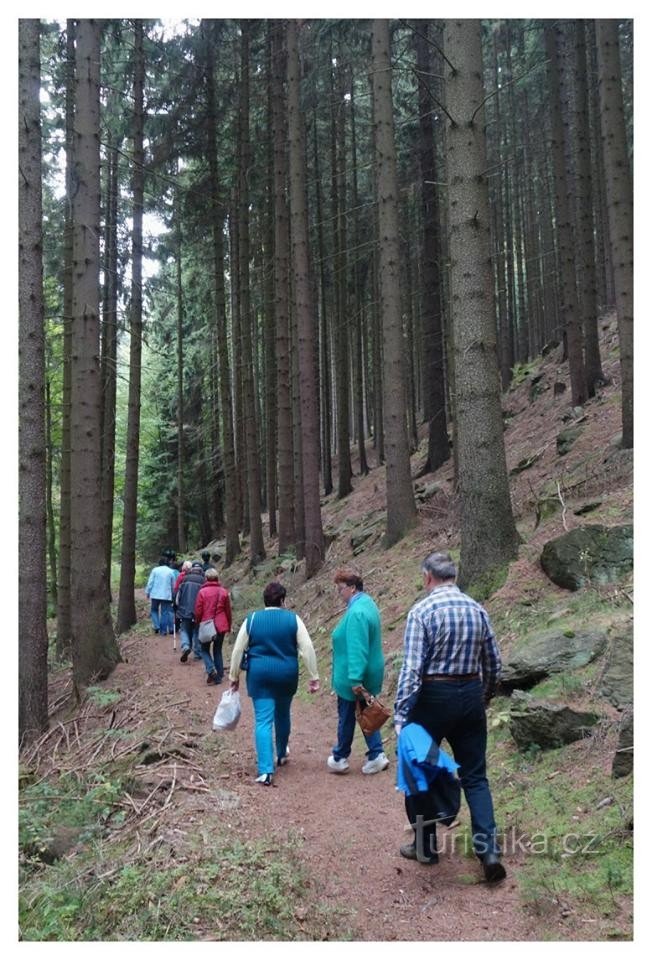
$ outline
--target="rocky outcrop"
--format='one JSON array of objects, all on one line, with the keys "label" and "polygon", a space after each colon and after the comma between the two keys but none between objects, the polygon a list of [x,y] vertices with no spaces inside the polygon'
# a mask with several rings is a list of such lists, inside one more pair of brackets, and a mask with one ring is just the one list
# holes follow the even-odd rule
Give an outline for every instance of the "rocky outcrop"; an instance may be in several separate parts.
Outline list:
[{"label": "rocky outcrop", "polygon": [[514,653],[504,662],[500,686],[508,691],[517,688],[526,689],[553,673],[584,667],[603,653],[607,645],[607,635],[603,630],[591,629],[576,632],[569,630],[563,632],[557,627],[532,634],[523,640]]},{"label": "rocky outcrop", "polygon": [[573,742],[587,736],[590,730],[599,720],[599,715],[589,711],[575,711],[566,705],[537,700],[525,693],[518,692],[513,696],[509,719],[510,733],[520,749],[526,749],[534,744],[543,749],[556,748]]},{"label": "rocky outcrop", "polygon": [[580,427],[575,426],[573,427],[569,427],[560,432],[556,441],[557,452],[559,456],[563,456],[568,453],[577,439],[578,439],[582,432]]},{"label": "rocky outcrop", "polygon": [[590,582],[599,585],[617,581],[633,569],[633,525],[610,527],[599,525],[587,525],[575,529],[545,544],[541,557],[541,566],[549,578],[557,585],[570,590],[577,590]]},{"label": "rocky outcrop", "polygon": [[633,736],[633,711],[628,711],[623,717],[621,724],[618,744],[612,765],[612,777],[617,778],[629,775],[633,770],[633,753],[634,749]]},{"label": "rocky outcrop", "polygon": [[600,695],[604,697],[620,710],[633,703],[633,637],[631,631],[622,635],[615,636],[611,641],[610,650],[600,689]]}]

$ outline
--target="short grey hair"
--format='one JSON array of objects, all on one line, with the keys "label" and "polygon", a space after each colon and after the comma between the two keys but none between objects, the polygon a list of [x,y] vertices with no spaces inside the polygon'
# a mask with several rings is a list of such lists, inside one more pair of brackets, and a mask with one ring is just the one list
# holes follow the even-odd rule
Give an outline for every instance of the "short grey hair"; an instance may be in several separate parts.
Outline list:
[{"label": "short grey hair", "polygon": [[182,565],[182,570],[187,571],[191,569],[192,567],[192,562],[189,560],[185,560]]},{"label": "short grey hair", "polygon": [[457,575],[457,569],[455,563],[449,553],[439,552],[433,552],[426,557],[423,562],[421,568],[424,573],[429,574],[439,580],[446,580],[455,579]]}]

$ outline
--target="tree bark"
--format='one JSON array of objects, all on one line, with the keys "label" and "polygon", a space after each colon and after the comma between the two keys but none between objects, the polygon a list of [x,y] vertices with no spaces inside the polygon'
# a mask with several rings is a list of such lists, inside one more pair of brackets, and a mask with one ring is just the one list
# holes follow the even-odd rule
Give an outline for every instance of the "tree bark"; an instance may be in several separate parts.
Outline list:
[{"label": "tree bark", "polygon": [[219,198],[220,183],[218,175],[217,126],[214,81],[215,42],[213,33],[215,21],[202,20],[202,27],[207,45],[205,72],[207,104],[206,148],[211,184],[209,204],[212,234],[212,275],[214,295],[215,324],[217,336],[219,364],[219,381],[222,433],[222,449],[224,468],[224,492],[226,529],[225,566],[229,566],[240,553],[237,480],[235,460],[232,395],[227,333],[226,302],[224,280],[224,207]]},{"label": "tree bark", "polygon": [[423,473],[437,470],[450,456],[446,417],[444,343],[442,322],[439,235],[439,215],[437,197],[437,176],[435,159],[431,96],[427,77],[433,72],[428,20],[422,20],[415,35],[419,97],[419,163],[420,185],[419,193],[423,234],[421,286],[421,349],[423,360],[423,414],[429,425],[428,454]]},{"label": "tree bark", "polygon": [[[177,549],[182,553],[186,552],[184,471],[184,383],[183,372],[184,356],[183,331],[184,309],[182,275],[182,249],[181,212],[178,194],[176,200],[176,247],[175,251],[176,269],[177,315],[176,335],[177,357],[177,495]],[[177,166],[177,177],[179,172]]]},{"label": "tree bark", "polygon": [[633,207],[631,171],[629,163],[624,116],[617,20],[596,20],[596,29],[602,140],[607,200],[608,222],[619,336],[622,401],[622,446],[629,449],[633,446]]},{"label": "tree bark", "polygon": [[127,438],[126,444],[121,566],[117,626],[118,634],[127,631],[137,620],[134,595],[138,492],[138,468],[140,440],[141,372],[142,342],[142,231],[144,188],[144,90],[143,20],[135,20],[134,100],[132,190],[133,218],[132,241],[132,270],[130,324],[130,349]]},{"label": "tree bark", "polygon": [[405,409],[405,383],[401,319],[398,214],[398,191],[392,105],[389,24],[387,20],[374,20],[372,29],[373,121],[375,133],[379,236],[379,278],[384,354],[383,361],[383,405],[386,464],[387,510],[386,546],[391,546],[401,539],[416,523],[416,508],[411,478]]},{"label": "tree bark", "polygon": [[332,421],[330,331],[328,293],[329,283],[324,241],[323,216],[323,209],[317,125],[317,115],[315,111],[314,124],[314,168],[317,228],[318,255],[320,270],[320,295],[321,299],[320,326],[320,382],[322,394],[321,411],[321,461],[324,493],[327,497],[333,491],[332,468]]},{"label": "tree bark", "polygon": [[584,369],[579,309],[577,298],[575,274],[575,251],[573,239],[573,225],[572,221],[573,207],[570,200],[564,150],[564,124],[561,99],[557,28],[552,21],[545,21],[545,39],[548,64],[549,99],[552,135],[551,149],[554,174],[555,209],[560,277],[561,310],[568,355],[572,405],[583,405],[587,398],[586,378]]},{"label": "tree bark", "polygon": [[239,204],[238,225],[239,229],[240,299],[240,314],[242,345],[243,384],[243,403],[245,416],[247,485],[250,529],[250,562],[253,566],[265,558],[265,553],[261,517],[261,483],[260,460],[257,435],[257,414],[253,370],[254,359],[252,346],[249,262],[250,254],[249,231],[249,180],[251,161],[249,122],[250,21],[241,20],[241,67]]},{"label": "tree bark", "polygon": [[309,267],[308,216],[305,177],[305,140],[299,93],[300,75],[298,43],[296,22],[291,20],[287,24],[288,128],[292,259],[296,308],[301,424],[301,457],[303,484],[306,578],[313,576],[324,563],[324,541],[321,518],[319,487],[319,429],[317,399],[318,384],[314,376],[315,360],[315,325],[313,291]]},{"label": "tree bark", "polygon": [[480,20],[448,21],[445,30],[445,55],[449,66],[447,70],[447,109],[452,120],[448,127],[448,164],[451,277],[451,304],[456,384],[456,437],[461,517],[461,548],[460,583],[486,596],[492,577],[517,555],[518,536],[512,515],[505,454],[491,277],[488,193],[485,175],[487,169],[483,102],[481,34]]},{"label": "tree bark", "polygon": [[68,18],[66,31],[65,147],[66,169],[65,180],[66,190],[64,232],[63,323],[62,441],[60,475],[59,552],[56,655],[60,661],[69,653],[71,645],[70,568],[70,416],[72,312],[72,185],[75,63],[75,21]]},{"label": "tree bark", "polygon": [[23,745],[32,741],[48,727],[46,599],[46,572],[45,377],[45,350],[42,245],[41,141],[40,98],[40,20],[22,18],[19,22],[19,417],[19,607],[20,612],[19,701],[19,742]]},{"label": "tree bark", "polygon": [[105,233],[105,292],[101,363],[101,376],[103,395],[101,469],[102,500],[107,598],[111,602],[111,574],[115,465],[116,403],[117,369],[117,305],[118,301],[117,280],[117,210],[119,185],[118,180],[118,151],[112,144],[107,151],[108,170]]},{"label": "tree bark", "polygon": [[104,532],[101,512],[97,507],[101,494],[101,434],[102,388],[99,363],[99,331],[100,107],[99,85],[100,67],[100,22],[93,20],[79,20],[76,53],[76,87],[73,219],[73,300],[71,390],[71,601],[73,684],[78,697],[83,687],[94,680],[106,678],[121,657],[114,635],[106,591]]}]

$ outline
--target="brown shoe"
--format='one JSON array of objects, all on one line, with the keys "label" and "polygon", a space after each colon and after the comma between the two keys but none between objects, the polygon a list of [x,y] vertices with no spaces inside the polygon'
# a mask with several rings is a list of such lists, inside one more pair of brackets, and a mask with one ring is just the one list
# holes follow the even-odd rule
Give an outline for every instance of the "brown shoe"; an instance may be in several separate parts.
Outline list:
[{"label": "brown shoe", "polygon": [[219,682],[217,672],[213,672],[208,675],[207,680],[207,685],[217,685]]}]

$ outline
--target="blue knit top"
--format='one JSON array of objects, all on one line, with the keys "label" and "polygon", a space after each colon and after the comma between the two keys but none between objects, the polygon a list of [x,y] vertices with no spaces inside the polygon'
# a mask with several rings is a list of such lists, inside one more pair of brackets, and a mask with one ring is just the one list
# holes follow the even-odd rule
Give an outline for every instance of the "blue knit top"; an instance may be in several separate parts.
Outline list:
[{"label": "blue knit top", "polygon": [[247,692],[253,698],[260,698],[282,696],[292,696],[297,690],[298,678],[297,616],[284,608],[269,607],[249,615],[247,619],[247,632],[249,636],[247,679]]}]

